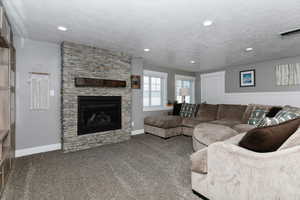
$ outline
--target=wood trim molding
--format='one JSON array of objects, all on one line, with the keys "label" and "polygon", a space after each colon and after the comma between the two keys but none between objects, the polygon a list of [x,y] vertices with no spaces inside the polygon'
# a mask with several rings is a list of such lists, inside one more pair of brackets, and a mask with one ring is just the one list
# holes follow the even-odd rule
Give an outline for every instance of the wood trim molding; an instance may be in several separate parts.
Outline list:
[{"label": "wood trim molding", "polygon": [[22,149],[16,150],[15,154],[17,155],[15,155],[18,159],[18,157],[22,157],[35,154],[47,152],[51,151],[60,150],[61,150],[61,143],[57,143],[59,144],[52,144],[48,145],[40,146],[29,148]]},{"label": "wood trim molding", "polygon": [[137,135],[144,134],[144,132],[145,134],[144,129],[141,129],[137,130],[131,131],[131,135]]},{"label": "wood trim molding", "polygon": [[87,78],[81,78],[77,77],[76,79],[75,77],[75,86],[78,87],[110,87],[114,88],[119,87],[125,88],[126,86],[126,81],[114,80],[103,79]]}]

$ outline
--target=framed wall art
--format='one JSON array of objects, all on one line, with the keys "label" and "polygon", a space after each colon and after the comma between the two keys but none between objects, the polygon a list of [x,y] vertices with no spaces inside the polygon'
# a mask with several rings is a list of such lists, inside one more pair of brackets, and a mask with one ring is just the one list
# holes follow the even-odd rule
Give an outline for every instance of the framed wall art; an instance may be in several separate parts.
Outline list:
[{"label": "framed wall art", "polygon": [[140,89],[141,87],[141,76],[137,75],[131,75],[131,88],[134,89]]},{"label": "framed wall art", "polygon": [[240,71],[240,87],[255,87],[256,83],[255,76],[255,70],[253,69],[251,70]]}]

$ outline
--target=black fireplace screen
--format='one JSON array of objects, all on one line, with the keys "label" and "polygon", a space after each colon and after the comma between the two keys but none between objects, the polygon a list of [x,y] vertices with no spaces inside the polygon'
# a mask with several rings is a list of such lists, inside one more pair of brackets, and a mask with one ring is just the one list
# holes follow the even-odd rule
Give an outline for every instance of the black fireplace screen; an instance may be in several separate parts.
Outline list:
[{"label": "black fireplace screen", "polygon": [[78,96],[78,135],[82,135],[92,133],[107,131],[112,130],[121,129],[121,96]]}]

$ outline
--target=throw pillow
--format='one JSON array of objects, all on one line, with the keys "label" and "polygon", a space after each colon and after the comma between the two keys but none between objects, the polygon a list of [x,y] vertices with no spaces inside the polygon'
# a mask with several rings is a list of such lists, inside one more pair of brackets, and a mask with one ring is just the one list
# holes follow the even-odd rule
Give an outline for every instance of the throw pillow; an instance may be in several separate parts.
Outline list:
[{"label": "throw pillow", "polygon": [[183,103],[181,107],[180,114],[178,114],[182,117],[186,117],[188,118],[192,117],[196,117],[195,116],[197,109],[197,104],[193,104]]},{"label": "throw pillow", "polygon": [[265,117],[268,112],[268,110],[260,109],[257,109],[253,110],[248,121],[248,124],[258,126],[260,123]]},{"label": "throw pillow", "polygon": [[274,118],[265,117],[258,125],[257,127],[264,127],[274,125],[276,125],[280,123],[278,119],[274,117]]},{"label": "throw pillow", "polygon": [[300,117],[300,108],[288,106],[286,106],[276,114],[275,118],[277,118],[280,123],[283,122],[287,121],[288,120],[294,119],[298,117]]},{"label": "throw pillow", "polygon": [[178,116],[180,113],[180,109],[181,111],[182,104],[175,103],[173,106],[173,115]]},{"label": "throw pillow", "polygon": [[282,110],[282,107],[272,107],[268,113],[267,113],[266,117],[272,118],[276,116],[277,113],[281,110]]},{"label": "throw pillow", "polygon": [[275,151],[294,133],[295,133],[298,128],[300,124],[300,118],[295,119],[287,121],[283,123],[277,125],[266,127],[261,127],[253,129],[246,133],[246,134],[239,143],[239,146],[257,152],[271,152]]}]

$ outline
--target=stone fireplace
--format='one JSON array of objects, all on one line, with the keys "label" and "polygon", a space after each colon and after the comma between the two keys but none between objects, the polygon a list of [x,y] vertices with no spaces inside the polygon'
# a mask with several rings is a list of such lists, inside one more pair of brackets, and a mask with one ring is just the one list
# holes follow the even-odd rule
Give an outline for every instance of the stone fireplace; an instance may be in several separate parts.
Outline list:
[{"label": "stone fireplace", "polygon": [[[64,42],[61,47],[62,57],[62,88],[61,92],[62,100],[61,110],[62,114],[62,145],[64,152],[75,151],[112,143],[120,142],[130,138],[131,128],[131,86],[130,82],[131,70],[131,60],[130,56],[120,53],[83,45],[76,44],[68,42]],[[126,87],[93,87],[89,86],[83,87],[77,87],[75,83],[75,78],[85,78],[107,80],[126,81]]]},{"label": "stone fireplace", "polygon": [[78,122],[77,135],[91,134],[94,133],[107,131],[121,129],[121,96],[78,96]]}]

